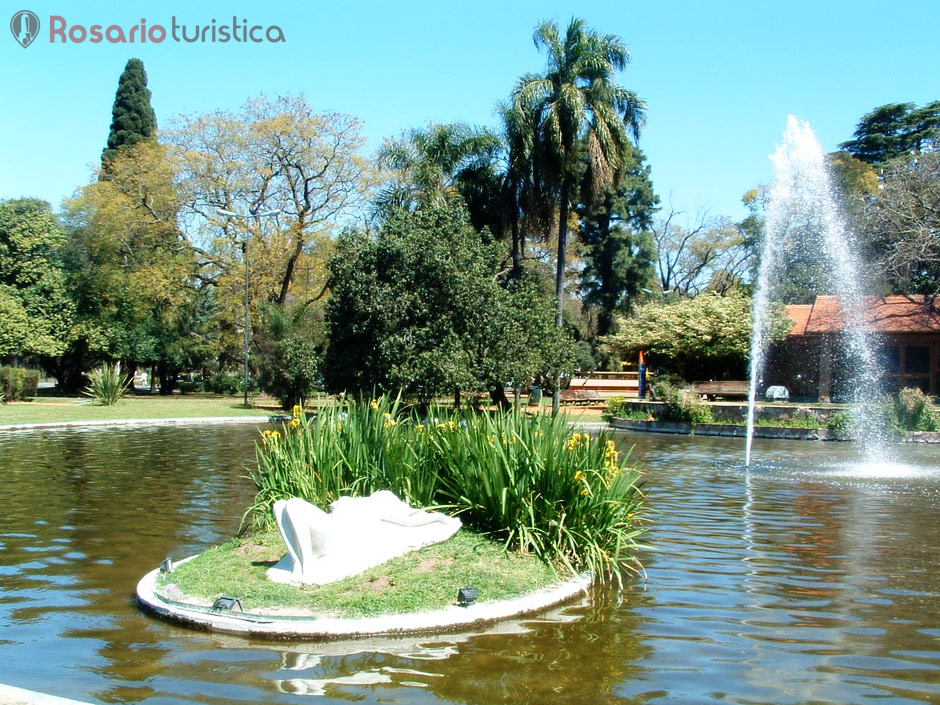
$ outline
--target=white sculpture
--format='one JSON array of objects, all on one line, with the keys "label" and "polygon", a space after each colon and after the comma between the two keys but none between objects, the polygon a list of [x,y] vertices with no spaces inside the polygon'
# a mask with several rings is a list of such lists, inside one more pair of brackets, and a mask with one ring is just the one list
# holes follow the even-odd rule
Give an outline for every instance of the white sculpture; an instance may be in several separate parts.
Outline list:
[{"label": "white sculpture", "polygon": [[460,529],[460,519],[440,513],[414,509],[389,491],[379,491],[368,497],[344,497],[330,504],[330,514],[300,498],[277,501],[273,508],[278,527],[288,549],[288,555],[267,571],[268,578],[276,582],[298,584],[328,584],[359,573],[410,551],[446,540]]}]

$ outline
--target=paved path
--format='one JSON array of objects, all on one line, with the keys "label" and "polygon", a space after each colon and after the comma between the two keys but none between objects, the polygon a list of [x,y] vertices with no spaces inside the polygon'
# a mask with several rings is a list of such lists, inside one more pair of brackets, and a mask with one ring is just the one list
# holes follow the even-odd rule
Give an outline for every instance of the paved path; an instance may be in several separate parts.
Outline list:
[{"label": "paved path", "polygon": [[142,426],[157,426],[203,424],[264,423],[269,422],[272,416],[279,416],[276,414],[268,414],[264,415],[254,415],[223,417],[202,417],[139,419],[94,420],[24,424],[0,425],[0,431],[51,429],[78,427],[96,427],[121,426],[125,427]]},{"label": "paved path", "polygon": [[0,705],[88,705],[87,703],[36,692],[2,684],[0,684]]}]

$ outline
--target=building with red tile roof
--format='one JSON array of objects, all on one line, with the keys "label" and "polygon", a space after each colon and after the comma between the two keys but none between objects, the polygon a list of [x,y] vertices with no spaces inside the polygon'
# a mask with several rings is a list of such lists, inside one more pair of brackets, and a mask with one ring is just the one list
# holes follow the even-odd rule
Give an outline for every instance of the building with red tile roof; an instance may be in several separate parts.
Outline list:
[{"label": "building with red tile roof", "polygon": [[[793,322],[791,332],[783,343],[774,346],[769,357],[764,383],[786,385],[794,397],[829,401],[848,397],[853,378],[852,369],[855,364],[842,342],[847,317],[838,296],[817,296],[812,304],[786,306],[786,314]],[[937,300],[919,296],[867,297],[857,303],[862,307],[860,316],[876,347],[876,360],[884,375],[886,392],[905,387],[917,387],[932,395],[937,395],[940,369],[940,312]]]}]

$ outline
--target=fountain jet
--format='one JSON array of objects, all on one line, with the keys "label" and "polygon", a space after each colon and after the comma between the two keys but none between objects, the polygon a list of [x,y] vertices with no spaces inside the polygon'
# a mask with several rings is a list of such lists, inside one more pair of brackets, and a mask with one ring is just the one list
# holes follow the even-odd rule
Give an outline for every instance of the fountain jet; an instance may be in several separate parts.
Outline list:
[{"label": "fountain jet", "polygon": [[783,142],[772,156],[775,174],[768,206],[754,301],[754,325],[751,343],[750,375],[745,464],[750,465],[758,388],[763,373],[772,307],[777,300],[784,280],[788,250],[793,247],[812,247],[822,258],[826,274],[818,284],[829,293],[837,295],[841,304],[843,349],[853,362],[848,386],[853,407],[853,432],[860,443],[867,461],[878,462],[884,459],[886,431],[883,418],[876,406],[881,397],[881,376],[877,368],[874,351],[875,343],[867,329],[864,313],[867,289],[863,278],[853,235],[846,227],[836,203],[822,150],[808,124],[789,115]]}]

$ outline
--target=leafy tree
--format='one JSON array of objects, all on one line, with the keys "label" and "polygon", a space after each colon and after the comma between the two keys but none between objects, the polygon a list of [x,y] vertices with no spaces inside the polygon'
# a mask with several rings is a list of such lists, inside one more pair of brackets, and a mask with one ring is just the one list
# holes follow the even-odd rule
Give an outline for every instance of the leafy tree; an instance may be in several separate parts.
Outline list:
[{"label": "leafy tree", "polygon": [[[645,351],[650,366],[660,372],[672,372],[688,380],[719,379],[741,379],[746,377],[753,323],[751,299],[738,290],[723,296],[707,292],[694,298],[667,303],[655,302],[639,307],[632,318],[619,327],[619,332],[607,339],[607,344],[624,358],[635,358],[639,351]],[[783,339],[793,325],[778,309],[771,325],[771,339]]]},{"label": "leafy tree", "polygon": [[[170,393],[176,373],[193,363],[193,353],[199,342],[193,323],[198,307],[195,285],[196,265],[193,248],[178,226],[180,203],[176,182],[176,167],[163,146],[151,141],[123,147],[108,165],[109,178],[89,184],[66,204],[70,235],[68,262],[71,289],[78,307],[79,324],[75,352],[87,349],[92,356],[125,360],[133,365],[155,365],[161,378],[161,392]],[[84,365],[86,361],[74,360],[72,364]]]},{"label": "leafy tree", "polygon": [[[653,265],[656,258],[656,245],[652,234],[653,214],[659,199],[655,194],[649,176],[649,167],[643,165],[643,157],[639,150],[634,150],[634,157],[619,170],[615,183],[607,190],[601,203],[592,206],[590,196],[584,198],[585,204],[581,209],[582,220],[581,240],[585,248],[586,265],[581,274],[581,290],[585,303],[599,308],[597,331],[598,335],[606,335],[612,332],[614,313],[628,314],[641,290],[649,286],[655,275]],[[591,178],[584,180],[589,188]]]},{"label": "leafy tree", "polygon": [[902,294],[923,294],[933,297],[940,295],[940,152],[931,152],[910,160],[897,160],[884,169],[883,188],[878,197],[869,200],[862,221],[870,257],[892,291]]},{"label": "leafy tree", "polygon": [[844,204],[853,201],[864,201],[878,194],[879,188],[879,180],[877,171],[872,165],[858,158],[846,151],[842,151],[828,154],[826,159],[830,174],[836,186]]},{"label": "leafy tree", "polygon": [[65,235],[49,204],[38,199],[24,198],[0,202],[0,313],[0,358],[47,358],[61,355],[67,345],[73,321],[73,304],[68,294],[62,264],[62,249],[65,243]]},{"label": "leafy tree", "polygon": [[268,302],[281,306],[289,317],[297,305],[321,309],[327,278],[326,264],[333,250],[333,230],[351,217],[364,198],[370,177],[359,151],[363,143],[359,121],[348,115],[316,111],[305,98],[297,96],[262,97],[246,102],[240,109],[179,118],[164,135],[181,166],[183,219],[198,249],[200,281],[212,289],[211,339],[223,368],[242,360],[246,267],[248,272],[251,344],[254,351],[264,344],[262,314]]},{"label": "leafy tree", "polygon": [[566,365],[565,343],[552,326],[550,305],[528,281],[505,288],[498,283],[499,250],[491,244],[485,244],[473,229],[464,208],[452,204],[425,208],[413,213],[401,210],[391,213],[375,238],[364,232],[349,232],[340,238],[330,268],[332,294],[326,310],[329,344],[324,359],[324,376],[329,390],[368,394],[402,388],[427,400],[439,395],[469,391],[488,391],[509,381],[523,381],[553,365]]},{"label": "leafy tree", "polygon": [[[556,268],[556,325],[561,328],[563,321],[568,222],[571,204],[586,157],[589,162],[598,194],[603,192],[631,150],[630,135],[637,138],[645,105],[633,93],[614,82],[616,72],[624,68],[629,59],[629,52],[620,38],[588,29],[582,19],[572,19],[563,38],[556,23],[544,22],[535,29],[534,40],[536,46],[547,50],[547,65],[544,73],[539,75],[528,74],[520,78],[513,92],[513,101],[519,114],[533,116],[531,123],[534,130],[531,153],[538,162],[543,178],[556,189],[558,208],[558,244]],[[557,411],[560,396],[556,390],[552,408]]]},{"label": "leafy tree", "polygon": [[112,120],[106,148],[102,152],[102,165],[107,170],[108,163],[115,158],[121,148],[145,141],[152,141],[156,139],[157,122],[155,113],[151,105],[151,92],[147,87],[147,76],[141,59],[132,58],[127,63],[119,79],[112,112]]},{"label": "leafy tree", "polygon": [[881,165],[906,153],[923,151],[936,145],[940,136],[940,101],[934,101],[920,108],[913,103],[895,103],[879,106],[861,118],[854,133],[853,139],[840,144],[840,148],[849,152],[862,161],[872,164]]},{"label": "leafy tree", "polygon": [[[365,194],[365,163],[358,153],[363,143],[359,121],[349,115],[316,112],[305,98],[296,96],[262,97],[248,101],[239,112],[219,111],[200,116],[179,118],[165,137],[180,161],[184,216],[191,230],[203,244],[202,256],[210,265],[204,275],[206,280],[223,287],[226,276],[243,282],[242,243],[248,238],[255,286],[261,290],[260,300],[285,304],[295,292],[295,285],[311,261],[325,263],[324,251],[329,249],[330,230],[349,215]],[[219,209],[239,214],[235,217],[220,215]]]},{"label": "leafy tree", "polygon": [[32,347],[29,340],[30,318],[14,288],[4,285],[0,285],[0,358],[11,358],[20,357]]},{"label": "leafy tree", "polygon": [[262,389],[278,398],[283,408],[290,409],[296,404],[301,403],[312,393],[319,378],[324,342],[324,326],[319,310],[300,305],[289,311],[278,304],[268,304],[263,308],[262,331],[258,344],[258,360],[259,382]]}]

